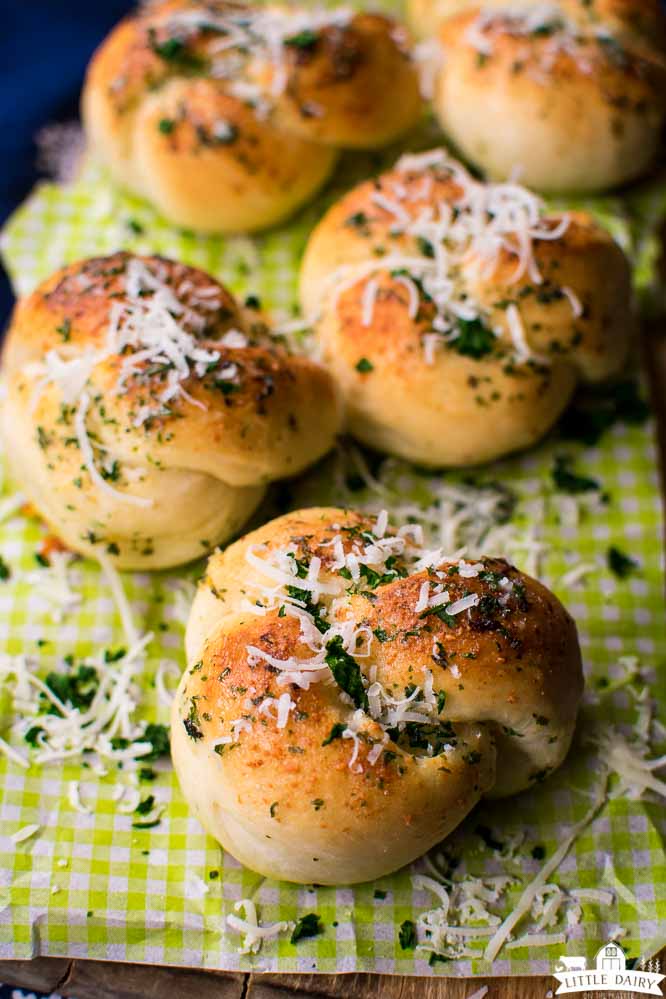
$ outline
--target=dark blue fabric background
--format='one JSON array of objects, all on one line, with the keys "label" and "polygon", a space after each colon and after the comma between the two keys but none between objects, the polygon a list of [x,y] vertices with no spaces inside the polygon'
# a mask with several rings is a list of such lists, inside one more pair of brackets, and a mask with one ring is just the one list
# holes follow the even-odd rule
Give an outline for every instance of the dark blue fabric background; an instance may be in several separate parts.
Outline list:
[{"label": "dark blue fabric background", "polygon": [[[0,225],[27,194],[36,180],[34,134],[46,123],[74,118],[77,113],[79,93],[86,65],[93,51],[108,31],[133,5],[129,0],[0,0]],[[13,300],[6,276],[0,276],[0,329],[4,325]]]}]

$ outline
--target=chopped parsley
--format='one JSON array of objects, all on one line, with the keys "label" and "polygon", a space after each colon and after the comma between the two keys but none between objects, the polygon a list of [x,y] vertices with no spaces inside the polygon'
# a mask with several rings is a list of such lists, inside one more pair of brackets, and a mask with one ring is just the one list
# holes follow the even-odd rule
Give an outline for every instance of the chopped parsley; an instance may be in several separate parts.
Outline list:
[{"label": "chopped parsley", "polygon": [[372,362],[365,357],[361,357],[355,366],[357,371],[363,374],[368,373],[374,370],[374,366]]},{"label": "chopped parsley", "polygon": [[158,128],[161,133],[167,135],[171,134],[175,126],[175,120],[168,118],[161,118],[158,124]]},{"label": "chopped parsley", "polygon": [[353,214],[346,219],[345,224],[346,226],[354,228],[364,228],[368,223],[368,217],[364,212],[360,211]]},{"label": "chopped parsley", "polygon": [[316,43],[318,39],[318,34],[310,29],[305,29],[290,37],[284,39],[284,45],[294,48],[301,49],[308,49],[313,47]]},{"label": "chopped parsley", "polygon": [[324,933],[324,926],[318,914],[314,913],[309,913],[298,919],[290,937],[290,943],[295,944],[299,939],[310,938]]},{"label": "chopped parsley", "polygon": [[414,950],[417,944],[416,924],[411,920],[405,920],[400,926],[398,938],[400,946],[402,950]]},{"label": "chopped parsley", "polygon": [[573,458],[569,455],[557,455],[552,471],[552,477],[555,487],[559,491],[574,495],[600,490],[600,485],[598,481],[590,477],[580,475],[573,470]]},{"label": "chopped parsley", "polygon": [[[99,678],[96,668],[81,663],[75,671],[67,673],[50,672],[45,679],[45,684],[58,699],[64,704],[69,704],[72,708],[87,709],[92,702],[99,687]],[[60,714],[59,709],[48,701],[44,694],[39,695],[49,705],[45,713],[54,714]],[[72,662],[68,663],[72,667]]]},{"label": "chopped parsley", "polygon": [[170,747],[169,742],[169,731],[166,725],[154,723],[149,723],[144,732],[136,741],[143,742],[148,742],[152,745],[152,749],[149,754],[142,756],[142,762],[153,761],[169,754]]},{"label": "chopped parsley", "polygon": [[135,813],[141,815],[146,815],[151,812],[155,804],[155,799],[154,795],[150,795],[142,800],[141,800],[135,809]]},{"label": "chopped parsley", "polygon": [[495,335],[483,322],[480,318],[470,320],[458,319],[457,324],[459,333],[456,338],[450,341],[450,346],[454,348],[459,354],[479,359],[493,352],[496,341]]},{"label": "chopped parsley", "polygon": [[118,661],[126,655],[126,650],[122,646],[114,650],[108,648],[104,650],[103,657],[103,661],[106,663],[113,663]]},{"label": "chopped parsley", "polygon": [[71,337],[71,322],[69,318],[66,318],[60,326],[56,327],[56,331],[60,336],[63,342],[69,342]]},{"label": "chopped parsley", "polygon": [[346,725],[342,723],[335,723],[326,739],[322,742],[322,746],[326,746],[330,744],[335,740],[341,738],[343,733],[346,729]]},{"label": "chopped parsley", "polygon": [[149,33],[149,40],[152,51],[164,61],[191,71],[201,71],[204,67],[204,61],[197,55],[187,50],[186,42],[177,37],[170,37],[161,42],[157,41],[155,30],[151,29]]},{"label": "chopped parsley", "polygon": [[433,245],[430,241],[420,235],[417,239],[417,244],[421,253],[426,257],[430,259],[435,258],[435,250]]},{"label": "chopped parsley", "polygon": [[327,642],[325,660],[331,671],[336,682],[341,689],[349,695],[357,708],[369,709],[368,700],[363,683],[362,673],[355,659],[344,649],[341,636],[336,636]]},{"label": "chopped parsley", "polygon": [[11,575],[11,571],[9,567],[2,556],[0,554],[0,581],[5,581],[9,579]]},{"label": "chopped parsley", "polygon": [[41,733],[45,731],[44,729],[39,726],[33,726],[24,734],[24,741],[33,747],[36,748],[38,744],[38,738]]},{"label": "chopped parsley", "polygon": [[615,546],[611,546],[607,552],[607,561],[610,569],[618,579],[625,579],[639,568],[639,563],[635,560],[623,552]]}]

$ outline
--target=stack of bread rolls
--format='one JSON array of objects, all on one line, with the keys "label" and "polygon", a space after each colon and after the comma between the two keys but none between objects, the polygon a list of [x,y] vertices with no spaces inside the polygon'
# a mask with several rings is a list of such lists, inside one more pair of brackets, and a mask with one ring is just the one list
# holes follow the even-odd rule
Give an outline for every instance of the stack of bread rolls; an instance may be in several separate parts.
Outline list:
[{"label": "stack of bread rolls", "polygon": [[[65,265],[16,306],[3,352],[2,427],[14,476],[32,506],[71,550],[128,569],[161,569],[212,553],[191,610],[186,635],[187,664],[172,708],[172,756],[185,796],[207,830],[240,861],[264,875],[301,883],[346,884],[382,877],[416,858],[452,831],[484,796],[501,797],[533,787],[562,763],[572,738],[584,681],[576,625],[550,590],[493,554],[470,561],[427,546],[419,526],[332,507],[287,512],[220,551],[249,520],[272,482],[302,472],[330,450],[342,428],[373,449],[434,468],[474,466],[530,447],[551,429],[580,385],[615,376],[625,364],[634,328],[629,262],[615,240],[585,211],[550,210],[535,191],[599,191],[642,176],[655,162],[666,111],[666,29],[658,0],[408,0],[409,16],[418,37],[435,41],[434,109],[446,134],[480,178],[442,148],[401,156],[392,168],[354,187],[327,211],[308,239],[299,276],[302,312],[313,330],[314,356],[288,349],[252,297],[242,304],[213,276],[170,259],[120,252]],[[423,112],[418,66],[434,48],[414,52],[406,28],[381,14],[233,0],[159,0],[142,6],[111,33],[89,64],[82,114],[90,147],[120,185],[148,199],[170,222],[205,233],[254,232],[283,221],[323,187],[342,149],[376,149],[406,134]]]}]

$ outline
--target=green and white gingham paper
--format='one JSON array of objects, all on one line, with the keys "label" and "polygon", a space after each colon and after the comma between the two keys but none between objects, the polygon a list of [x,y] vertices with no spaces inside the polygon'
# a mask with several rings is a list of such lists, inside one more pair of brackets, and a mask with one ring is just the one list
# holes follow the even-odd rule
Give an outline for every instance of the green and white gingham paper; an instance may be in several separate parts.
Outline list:
[{"label": "green and white gingham paper", "polygon": [[[113,796],[118,774],[100,779],[78,762],[23,771],[0,754],[0,958],[58,955],[227,969],[338,972],[365,971],[410,974],[481,974],[490,970],[480,959],[428,965],[427,955],[400,949],[399,924],[433,906],[429,892],[412,887],[412,872],[425,870],[424,861],[378,882],[353,888],[305,888],[269,881],[240,866],[207,838],[189,812],[167,765],[149,790],[167,808],[158,827],[146,830],[132,829],[133,816],[120,813]],[[616,426],[593,448],[548,440],[531,453],[484,469],[483,478],[508,482],[528,506],[543,496],[545,513],[541,533],[547,549],[541,572],[577,618],[588,676],[620,676],[619,656],[638,655],[654,691],[664,687],[666,644],[663,597],[662,530],[653,427]],[[113,189],[98,167],[90,164],[70,187],[42,184],[12,218],[2,238],[2,252],[18,293],[24,293],[64,262],[125,247],[138,252],[160,252],[206,269],[241,294],[256,292],[267,307],[289,314],[294,306],[299,257],[312,224],[341,189],[382,165],[367,156],[344,158],[335,186],[287,227],[256,238],[211,238],[175,231],[144,204]],[[632,956],[649,955],[666,943],[666,859],[658,825],[664,814],[656,800],[633,801],[624,796],[612,800],[579,838],[554,878],[564,888],[612,887],[617,901],[610,907],[585,904],[583,921],[571,929],[568,944],[533,950],[503,950],[491,969],[494,974],[548,973],[561,953],[592,955],[619,924],[628,931],[622,941]],[[562,769],[545,783],[511,801],[481,805],[446,844],[462,861],[456,873],[515,873],[511,902],[540,867],[530,850],[540,844],[550,857],[572,824],[584,816],[599,778],[594,752],[584,739],[600,719],[631,727],[636,711],[625,689],[584,708],[574,749]],[[38,655],[44,674],[69,653],[82,657],[122,642],[121,622],[97,565],[78,560],[71,573],[84,598],[80,607],[59,623],[29,578],[43,529],[18,513],[0,526],[0,553],[13,571],[10,581],[0,583],[0,653]],[[143,678],[143,717],[166,722],[152,683],[158,662],[166,658],[182,664],[182,628],[174,609],[173,580],[197,577],[200,566],[156,574],[126,574],[124,581],[141,629],[155,631]],[[649,285],[655,253],[655,223],[666,211],[666,184],[652,184],[626,201],[603,199],[594,208],[635,259],[640,287]],[[293,919],[317,911],[325,927],[323,935],[291,945],[287,934],[266,944],[257,957],[238,955],[238,937],[224,929],[235,900],[255,898],[262,922]],[[562,524],[549,477],[555,453],[575,453],[577,467],[601,482],[611,499],[601,513],[584,513],[578,526]],[[329,461],[290,488],[289,504],[349,501],[336,491]],[[474,833],[478,824],[488,825],[503,842],[524,835],[524,844],[514,860],[503,860]],[[613,543],[639,561],[640,571],[619,581],[606,568],[606,551]],[[566,589],[559,581],[568,568],[581,561],[597,565],[585,584]],[[79,814],[67,801],[70,781],[77,781],[91,815]],[[15,846],[10,834],[33,822],[41,826],[37,835]],[[11,720],[11,703],[5,694],[1,735],[6,736]]]}]

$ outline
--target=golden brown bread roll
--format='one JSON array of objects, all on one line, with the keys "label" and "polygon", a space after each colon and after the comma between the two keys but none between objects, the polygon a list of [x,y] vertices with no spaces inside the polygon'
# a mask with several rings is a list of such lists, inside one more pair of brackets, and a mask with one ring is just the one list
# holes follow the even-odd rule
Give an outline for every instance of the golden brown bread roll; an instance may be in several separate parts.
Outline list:
[{"label": "golden brown bread roll", "polygon": [[174,223],[204,231],[249,232],[284,220],[319,189],[331,173],[340,147],[374,148],[394,140],[417,120],[421,109],[417,72],[410,59],[407,32],[384,15],[353,13],[345,8],[315,11],[271,5],[253,7],[227,0],[166,0],[120,23],[94,55],[84,86],[82,110],[90,145],[122,185],[154,202],[165,217]]},{"label": "golden brown bread roll", "polygon": [[532,445],[549,430],[566,406],[579,379],[595,382],[616,373],[624,361],[633,325],[629,265],[613,238],[583,212],[548,214],[537,197],[515,184],[481,184],[439,149],[429,153],[403,157],[392,171],[356,187],[331,208],[309,238],[301,270],[301,302],[314,324],[323,359],[342,390],[350,432],[371,446],[429,466],[462,466],[483,462]]},{"label": "golden brown bread roll", "polygon": [[513,794],[541,780],[562,762],[570,744],[583,683],[576,625],[552,593],[499,558],[448,562],[439,551],[425,550],[417,526],[389,529],[385,513],[374,519],[339,509],[313,508],[281,516],[211,558],[193,605],[186,638],[188,666],[175,697],[172,718],[172,756],[184,795],[207,831],[241,862],[267,876],[304,883],[345,884],[378,878],[413,860],[449,834],[483,795]]},{"label": "golden brown bread roll", "polygon": [[160,568],[194,559],[237,532],[259,503],[269,482],[300,471],[329,450],[339,425],[339,406],[330,377],[317,363],[289,354],[272,339],[258,311],[240,308],[226,289],[202,271],[161,258],[116,254],[75,263],[54,274],[16,307],[4,347],[3,376],[6,391],[2,419],[8,457],[21,490],[71,549],[91,556],[104,549],[120,568]]},{"label": "golden brown bread roll", "polygon": [[442,64],[434,90],[434,107],[443,128],[464,157],[494,179],[518,177],[520,181],[543,191],[600,191],[638,178],[655,163],[666,113],[666,51],[664,44],[666,18],[656,0],[607,0],[589,5],[581,0],[529,4],[523,0],[516,4],[467,4],[462,12],[443,21],[437,31],[442,50]]}]

